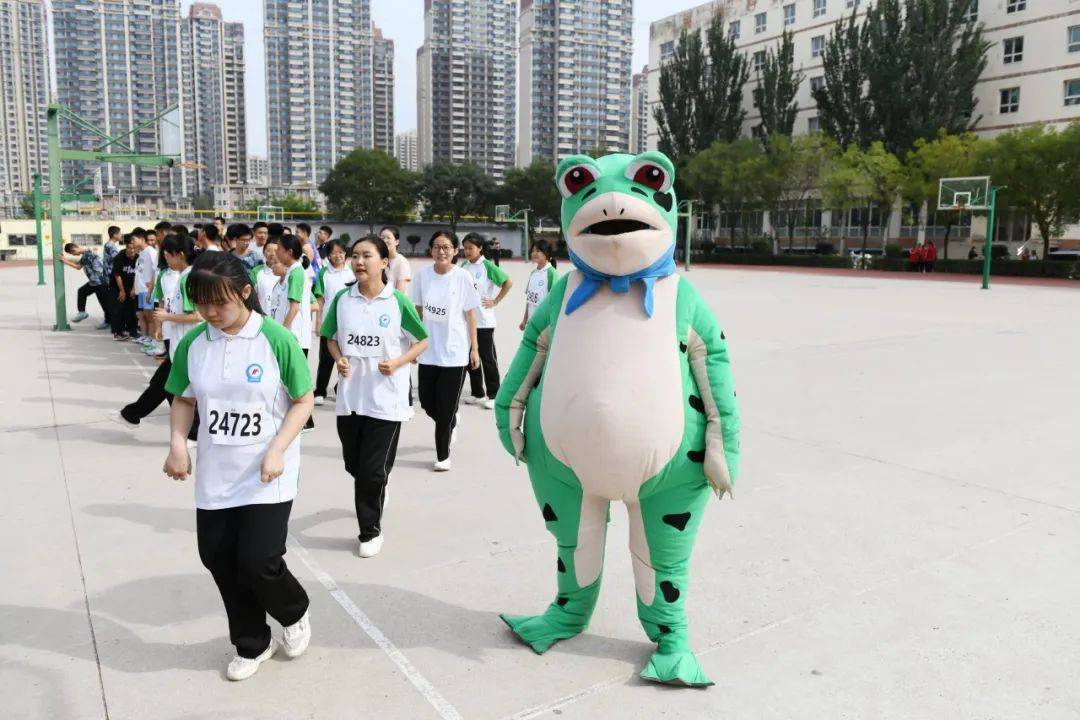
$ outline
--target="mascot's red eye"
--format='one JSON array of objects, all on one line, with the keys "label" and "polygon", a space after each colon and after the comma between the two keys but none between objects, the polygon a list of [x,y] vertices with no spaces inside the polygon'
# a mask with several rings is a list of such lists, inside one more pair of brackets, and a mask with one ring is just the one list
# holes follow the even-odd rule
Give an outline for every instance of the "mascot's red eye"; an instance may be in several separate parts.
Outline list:
[{"label": "mascot's red eye", "polygon": [[573,195],[594,182],[596,178],[592,171],[588,168],[584,166],[577,166],[570,169],[563,177],[563,184],[569,195]]},{"label": "mascot's red eye", "polygon": [[663,190],[667,180],[667,175],[664,170],[657,166],[652,164],[644,164],[636,170],[633,178],[633,182],[643,185],[657,191]]}]

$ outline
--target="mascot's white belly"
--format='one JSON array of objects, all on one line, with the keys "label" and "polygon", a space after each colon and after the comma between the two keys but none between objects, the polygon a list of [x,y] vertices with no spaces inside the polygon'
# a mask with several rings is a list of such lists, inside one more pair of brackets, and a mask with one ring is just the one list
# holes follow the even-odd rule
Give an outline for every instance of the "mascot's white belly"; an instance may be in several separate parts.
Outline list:
[{"label": "mascot's white belly", "polygon": [[676,333],[676,303],[679,278],[675,273],[655,282],[653,315],[650,319],[643,310],[643,283],[633,283],[628,293],[615,294],[606,283],[591,298],[567,317],[564,306],[583,277],[576,271],[570,276],[546,365],[540,413],[545,442],[552,455],[575,471],[586,492],[614,500],[635,499],[641,485],[661,471],[677,452],[684,434],[684,404],[679,343]]}]

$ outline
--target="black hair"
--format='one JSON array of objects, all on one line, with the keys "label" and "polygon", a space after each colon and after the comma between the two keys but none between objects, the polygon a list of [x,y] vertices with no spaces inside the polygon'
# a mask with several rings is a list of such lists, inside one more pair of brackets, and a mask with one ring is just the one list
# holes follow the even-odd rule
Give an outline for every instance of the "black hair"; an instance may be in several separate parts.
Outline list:
[{"label": "black hair", "polygon": [[171,230],[172,229],[175,234],[182,235],[190,235],[188,228],[184,225],[177,224],[172,226]]},{"label": "black hair", "polygon": [[141,227],[135,227],[129,234],[132,236],[138,236],[146,239],[147,235],[146,231]]},{"label": "black hair", "polygon": [[67,242],[64,247],[64,252],[69,254],[73,254],[73,250],[78,248],[79,246],[72,242]]},{"label": "black hair", "polygon": [[161,257],[165,257],[165,253],[167,252],[173,255],[182,254],[186,257],[186,261],[189,265],[194,261],[196,256],[194,244],[189,236],[186,234],[176,234],[168,236],[163,240],[161,250]]},{"label": "black hair", "polygon": [[453,231],[441,229],[435,231],[429,239],[429,249],[433,246],[436,239],[440,237],[446,237],[451,243],[456,250],[459,246],[459,241],[457,235]]},{"label": "black hair", "polygon": [[270,237],[279,237],[284,235],[284,226],[280,223],[271,223],[267,226],[268,228],[268,233]]},{"label": "black hair", "polygon": [[333,231],[331,227],[327,225],[323,225],[318,229],[321,231],[326,231],[328,238],[333,236]]},{"label": "black hair", "polygon": [[258,221],[253,224],[252,229],[253,232],[258,230],[262,228],[268,228],[267,223],[263,221]]},{"label": "black hair", "polygon": [[[228,253],[218,252],[204,252],[195,259],[187,281],[188,296],[194,304],[223,304],[235,300],[241,300],[247,309],[263,314],[257,292],[251,281],[250,275],[239,258]],[[242,299],[244,286],[250,286],[251,290],[246,300]]]},{"label": "black hair", "polygon": [[154,227],[154,231],[169,231],[172,227],[171,223],[164,220],[157,223]]},{"label": "black hair", "polygon": [[310,262],[305,254],[303,253],[302,244],[296,236],[292,235],[282,235],[278,242],[279,248],[288,251],[296,260],[300,261],[305,269],[309,266]]},{"label": "black hair", "polygon": [[396,240],[400,240],[400,228],[392,225],[388,225],[381,228],[380,235],[384,232],[389,231],[393,235]]},{"label": "black hair", "polygon": [[212,224],[205,224],[200,229],[205,235],[207,240],[211,242],[220,242],[220,232],[216,226]]},{"label": "black hair", "polygon": [[118,226],[113,225],[108,227],[107,232],[107,236],[110,238],[120,234],[122,232]]},{"label": "black hair", "polygon": [[127,246],[130,242],[131,234],[129,233],[122,234],[121,243],[122,246]]},{"label": "black hair", "polygon": [[302,231],[308,236],[312,235],[311,234],[311,229],[310,225],[304,222],[299,222],[301,223],[297,223],[296,228],[297,232]]},{"label": "black hair", "polygon": [[[327,255],[336,248],[339,248],[348,256],[350,249],[340,238],[330,239],[326,244],[327,248]],[[353,246],[355,246],[354,242]]]},{"label": "black hair", "polygon": [[537,250],[545,255],[553,268],[556,267],[556,259],[554,255],[555,250],[553,243],[549,240],[541,238],[533,241],[530,246],[529,252],[530,256],[534,250]]},{"label": "black hair", "polygon": [[226,231],[226,237],[230,239],[234,239],[246,236],[252,236],[253,234],[252,230],[245,224],[238,223],[236,224],[229,225]]},{"label": "black hair", "polygon": [[[359,245],[364,242],[368,242],[375,246],[380,258],[389,260],[389,249],[384,240],[375,235],[369,234],[362,237],[353,244],[352,248],[354,252]],[[382,272],[382,280],[384,285],[389,284],[386,268]]]},{"label": "black hair", "polygon": [[158,251],[157,256],[157,267],[158,271],[163,271],[168,269],[168,265],[167,260],[163,252]]},{"label": "black hair", "polygon": [[213,222],[215,223],[219,221],[223,224],[227,223],[226,222],[225,218],[221,216],[218,216],[214,217]]},{"label": "black hair", "polygon": [[487,246],[487,242],[482,235],[476,232],[470,232],[462,238],[462,243],[469,243],[473,245],[483,252]]}]

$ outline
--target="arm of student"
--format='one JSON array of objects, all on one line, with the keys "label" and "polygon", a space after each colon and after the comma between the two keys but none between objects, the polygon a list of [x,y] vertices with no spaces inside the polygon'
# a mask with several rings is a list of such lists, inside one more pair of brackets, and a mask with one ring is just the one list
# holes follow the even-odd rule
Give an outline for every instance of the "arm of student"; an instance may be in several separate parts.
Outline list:
[{"label": "arm of student", "polygon": [[485,259],[484,262],[487,276],[494,285],[500,288],[498,295],[493,299],[484,302],[485,307],[493,307],[500,303],[506,296],[509,292],[513,284],[506,272],[489,260]]},{"label": "arm of student", "polygon": [[412,278],[402,278],[395,283],[395,289],[407,295],[408,293],[408,288]]},{"label": "arm of student", "polygon": [[189,452],[187,446],[187,438],[193,423],[195,408],[194,398],[177,396],[171,405],[170,414],[170,450],[165,462],[163,469],[166,475],[176,480],[185,480],[191,473],[192,466]]},{"label": "arm of student", "polygon": [[282,324],[287,328],[291,328],[293,321],[299,313],[300,307],[300,302],[293,300],[289,300],[289,308]]},{"label": "arm of student", "polygon": [[379,364],[379,371],[385,375],[390,375],[399,368],[415,361],[428,347],[427,332],[421,321],[419,314],[404,293],[395,290],[395,296],[398,303],[402,318],[401,324],[403,330],[413,342],[408,351],[401,356],[384,361]]},{"label": "arm of student", "polygon": [[469,367],[474,370],[480,367],[477,333],[477,317],[475,309],[471,309],[465,312],[467,322],[470,340],[470,346]]}]

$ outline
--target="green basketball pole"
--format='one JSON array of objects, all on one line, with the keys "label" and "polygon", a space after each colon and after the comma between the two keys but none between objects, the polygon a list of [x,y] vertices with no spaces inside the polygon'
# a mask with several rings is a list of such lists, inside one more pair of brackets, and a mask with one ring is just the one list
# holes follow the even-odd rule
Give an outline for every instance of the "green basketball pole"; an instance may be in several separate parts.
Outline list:
[{"label": "green basketball pole", "polygon": [[40,173],[35,173],[34,180],[33,201],[37,243],[37,260],[38,280],[37,285],[41,286],[45,285],[44,266],[43,232],[42,223],[43,219],[42,198],[42,177]]},{"label": "green basketball pole", "polygon": [[989,205],[988,224],[985,243],[982,289],[989,289],[989,285],[991,266],[991,252],[993,235],[995,223],[996,195],[998,188],[991,185],[989,192]]}]

